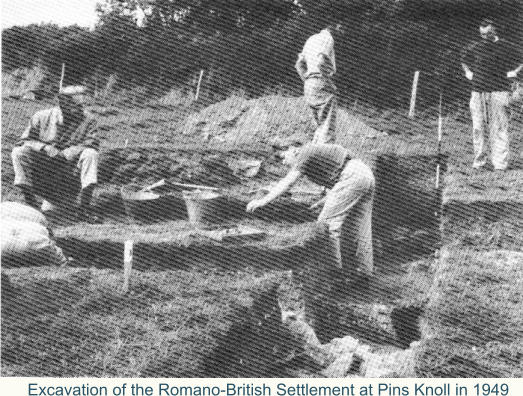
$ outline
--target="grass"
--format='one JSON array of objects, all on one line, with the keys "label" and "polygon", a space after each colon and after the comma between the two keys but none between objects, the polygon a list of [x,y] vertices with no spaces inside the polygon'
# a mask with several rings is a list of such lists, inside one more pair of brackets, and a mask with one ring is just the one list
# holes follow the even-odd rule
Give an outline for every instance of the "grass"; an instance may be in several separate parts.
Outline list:
[{"label": "grass", "polygon": [[[472,157],[469,119],[466,108],[445,116],[443,150],[449,157],[443,194],[445,206],[443,233],[446,253],[438,266],[422,261],[418,266],[409,260],[395,273],[380,273],[376,288],[382,291],[371,303],[349,304],[344,320],[349,332],[382,344],[393,343],[392,324],[376,314],[372,305],[405,306],[429,301],[423,319],[422,353],[417,356],[418,374],[429,376],[522,376],[521,328],[521,265],[520,206],[522,200],[521,155],[523,148],[523,115],[515,113],[511,125],[512,169],[502,174],[491,172],[472,173],[469,168]],[[220,328],[216,320],[226,314],[232,302],[247,302],[250,288],[275,278],[281,279],[282,272],[244,268],[229,270],[201,267],[184,270],[137,272],[129,297],[118,294],[119,272],[112,270],[7,269],[18,292],[19,306],[4,303],[2,307],[2,375],[190,376],[198,372],[199,362],[214,340],[210,329]],[[187,115],[198,108],[174,104],[179,99],[174,94],[163,103],[138,104],[131,108],[113,104],[91,106],[102,125],[103,151],[122,150],[129,154],[144,153],[144,175],[151,172],[148,163],[174,162],[183,150],[186,163],[197,163],[208,150],[226,153],[233,149],[248,158],[268,155],[267,145],[243,144],[202,143],[201,135],[184,134]],[[344,143],[370,161],[381,155],[398,154],[401,160],[399,167],[414,170],[407,180],[424,179],[415,187],[426,191],[435,180],[427,176],[434,164],[430,158],[436,153],[437,114],[431,110],[410,121],[403,111],[379,111],[357,106],[343,113],[341,126],[352,120],[346,114],[357,113],[371,125],[374,136],[356,133],[343,135]],[[9,197],[13,177],[9,151],[34,111],[48,106],[50,102],[25,102],[5,100],[2,110],[2,194]],[[172,226],[180,229],[180,242],[188,228],[177,223],[130,227],[110,223],[87,230],[79,228],[59,230],[60,237],[88,240],[94,235],[118,242],[129,237],[152,242],[172,240]],[[268,135],[277,135],[280,128],[290,134],[303,132],[305,125],[302,117],[272,109],[266,125],[277,125]],[[271,241],[284,244],[297,241],[305,235],[299,225],[287,235],[281,225],[270,225],[267,229],[276,235]],[[412,211],[395,211],[391,219],[409,221]],[[263,100],[253,113],[271,108],[269,102]],[[278,178],[279,174],[268,173],[262,183]],[[430,287],[434,267],[437,281]],[[413,155],[424,163],[403,158]],[[21,308],[24,315],[15,315]]]},{"label": "grass", "polygon": [[[121,243],[130,239],[142,243],[160,243],[169,242],[175,245],[186,246],[193,244],[199,244],[212,243],[212,240],[203,236],[187,221],[174,221],[160,223],[139,225],[135,224],[127,225],[119,223],[107,223],[96,225],[82,225],[62,228],[57,231],[56,237],[64,239],[74,238],[86,241],[105,241]],[[254,220],[250,221],[245,220],[237,224],[255,227],[267,233],[265,240],[255,243],[259,245],[270,246],[274,248],[303,244],[314,236],[318,228],[315,222],[295,225],[263,222]]]},{"label": "grass", "polygon": [[460,247],[445,250],[435,277],[424,325],[425,336],[419,361],[419,372],[425,376],[448,377],[520,377],[523,373],[523,320],[521,316],[523,277],[523,253],[501,250],[479,251]]},{"label": "grass", "polygon": [[121,275],[120,271],[34,268],[7,271],[15,290],[2,297],[2,376],[92,376],[133,377],[146,376],[189,377],[201,375],[201,364],[216,342],[216,333],[224,332],[231,323],[226,317],[236,306],[248,306],[252,291],[274,281],[284,282],[287,274],[280,272],[233,271],[221,272],[213,269],[198,271],[135,272],[128,295],[120,295]]}]

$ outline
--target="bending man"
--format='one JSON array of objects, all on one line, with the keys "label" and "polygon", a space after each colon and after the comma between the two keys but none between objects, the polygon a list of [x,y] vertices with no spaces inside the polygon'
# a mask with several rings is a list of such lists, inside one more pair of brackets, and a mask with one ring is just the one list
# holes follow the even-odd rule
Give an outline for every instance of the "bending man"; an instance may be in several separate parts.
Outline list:
[{"label": "bending man", "polygon": [[[251,201],[247,207],[247,211],[251,212],[270,203],[287,191],[304,175],[313,182],[330,189],[322,201],[313,206],[325,203],[318,218],[318,222],[323,222],[328,225],[334,266],[340,269],[353,270],[366,275],[371,275],[373,271],[372,215],[375,180],[371,169],[360,160],[352,158],[348,150],[338,144],[316,144],[312,143],[301,148],[297,145],[291,146],[283,155],[284,164],[291,165],[291,169],[285,177],[279,181],[265,197]],[[344,268],[344,264],[350,264],[351,268]]]},{"label": "bending man", "polygon": [[[37,208],[37,203],[34,188],[33,174],[36,166],[50,166],[58,160],[63,160],[67,163],[74,165],[79,174],[81,183],[80,202],[76,213],[78,220],[90,220],[91,216],[89,212],[90,202],[94,187],[97,182],[97,176],[99,156],[98,152],[99,142],[96,135],[97,129],[95,120],[84,111],[83,104],[84,87],[72,86],[63,89],[58,96],[59,106],[40,111],[34,114],[16,147],[12,150],[12,157],[15,175],[14,184],[21,188],[26,203]],[[57,187],[49,184],[48,188],[52,190]]]},{"label": "bending man", "polygon": [[265,197],[251,201],[247,207],[247,211],[251,212],[270,203],[287,191],[304,175],[313,182],[330,189],[324,199],[312,206],[319,206],[323,200],[324,206],[317,220],[328,225],[329,241],[327,249],[320,248],[318,261],[312,266],[306,269],[308,275],[304,280],[304,296],[307,308],[307,315],[321,342],[327,342],[335,337],[342,336],[338,332],[338,324],[341,313],[338,306],[336,296],[339,291],[345,292],[345,276],[348,272],[354,297],[366,287],[366,281],[373,272],[372,215],[375,180],[371,169],[360,160],[354,159],[343,146],[332,144],[313,144],[300,148],[294,145],[283,154],[284,164],[291,165],[291,169],[285,177],[277,183]]}]

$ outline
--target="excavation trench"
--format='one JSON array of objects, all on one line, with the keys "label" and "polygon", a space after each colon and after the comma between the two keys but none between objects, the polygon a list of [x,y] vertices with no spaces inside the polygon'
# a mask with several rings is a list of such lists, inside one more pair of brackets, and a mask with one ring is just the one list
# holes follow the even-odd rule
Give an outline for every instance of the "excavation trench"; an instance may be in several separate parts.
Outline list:
[{"label": "excavation trench", "polygon": [[[265,272],[292,270],[294,282],[304,298],[307,316],[311,318],[311,309],[324,312],[312,320],[318,338],[325,344],[337,337],[352,336],[379,352],[393,348],[401,350],[420,338],[419,322],[432,280],[430,270],[434,253],[440,242],[440,221],[441,193],[434,188],[437,158],[429,156],[414,156],[404,157],[388,155],[377,157],[373,167],[377,182],[373,219],[375,255],[375,277],[365,286],[352,279],[339,283],[333,293],[326,296],[306,288],[317,278],[325,275],[321,255],[325,232],[312,221],[315,216],[304,203],[288,199],[255,218],[245,218],[241,209],[248,200],[236,197],[227,201],[224,225],[246,222],[264,228],[268,235],[264,240],[235,243],[221,243],[192,235],[193,230],[183,221],[172,219],[155,224],[142,225],[139,221],[93,225],[84,225],[81,229],[67,228],[57,231],[58,244],[74,259],[72,266],[120,269],[122,265],[123,244],[130,236],[135,240],[133,268],[140,272],[167,270],[224,270]],[[240,324],[231,326],[219,336],[201,333],[200,337],[214,337],[215,349],[205,352],[206,366],[195,367],[193,372],[183,372],[184,376],[271,376],[294,375],[298,373],[314,374],[319,368],[306,359],[287,360],[280,348],[287,343],[288,333],[280,318],[270,323],[271,338],[279,342],[273,349],[265,348],[266,333],[251,323],[254,317],[272,317],[274,305],[262,303],[261,308],[250,306],[235,313]],[[241,340],[230,363],[223,352],[230,340]],[[166,374],[161,367],[173,366],[156,361],[146,375]],[[362,362],[356,359],[350,369],[356,375],[364,375]],[[263,364],[251,364],[250,359],[258,359],[263,352]],[[211,372],[214,366],[225,367],[218,373]],[[266,351],[279,351],[277,355]]]},{"label": "excavation trench", "polygon": [[[245,205],[256,195],[244,193],[240,188],[232,187],[233,193],[224,195],[213,208],[217,222],[214,228],[225,228],[243,224],[260,228],[268,234],[281,234],[279,238],[273,235],[260,241],[250,241],[234,243],[222,243],[199,237],[195,227],[188,224],[185,203],[181,196],[171,195],[152,201],[135,201],[133,208],[127,208],[127,215],[118,188],[111,187],[109,195],[105,189],[104,200],[99,197],[96,203],[99,211],[111,214],[110,220],[100,225],[75,225],[57,230],[56,234],[60,244],[68,254],[81,263],[103,267],[119,267],[125,239],[135,239],[135,264],[137,269],[160,268],[189,268],[198,263],[209,266],[254,266],[258,268],[295,268],[298,262],[305,262],[301,256],[311,256],[311,250],[318,249],[318,241],[322,236],[314,223],[317,213],[309,209],[309,205],[317,199],[312,193],[305,197],[299,192],[291,198],[287,197],[252,214],[245,213]],[[441,194],[434,187],[435,180],[436,158],[428,156],[415,156],[403,157],[387,155],[377,157],[374,163],[374,172],[377,181],[373,214],[374,251],[377,272],[393,272],[401,265],[430,254],[439,243],[440,233],[439,217],[435,214],[440,210]]]}]

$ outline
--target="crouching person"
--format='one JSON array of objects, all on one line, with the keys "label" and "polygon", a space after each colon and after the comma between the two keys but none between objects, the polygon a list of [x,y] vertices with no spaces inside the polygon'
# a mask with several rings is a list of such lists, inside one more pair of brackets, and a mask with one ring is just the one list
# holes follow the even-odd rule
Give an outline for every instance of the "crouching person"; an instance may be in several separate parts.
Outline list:
[{"label": "crouching person", "polygon": [[[80,197],[75,216],[80,221],[90,221],[94,219],[89,209],[92,195],[97,179],[99,155],[98,150],[99,146],[96,121],[84,110],[83,103],[84,88],[80,86],[71,86],[63,89],[58,95],[58,106],[35,113],[17,145],[12,152],[12,157],[15,175],[14,184],[20,188],[27,204],[37,208],[36,193],[45,190],[42,195],[54,197],[58,199],[64,196],[67,182],[76,183],[79,175],[80,187]],[[41,180],[42,168],[52,169],[47,174],[51,180]],[[72,180],[67,168],[72,168],[74,176]]]},{"label": "crouching person", "polygon": [[324,267],[316,271],[318,275],[313,283],[306,287],[306,293],[315,294],[322,298],[332,299],[332,290],[344,275],[348,276],[350,284],[354,286],[351,292],[358,293],[358,288],[373,274],[372,213],[375,182],[372,170],[360,160],[353,158],[347,149],[337,144],[312,144],[301,147],[295,144],[283,153],[283,163],[292,167],[285,177],[277,183],[265,197],[251,201],[247,207],[247,211],[251,212],[270,203],[292,187],[303,175],[313,182],[329,189],[325,197],[314,206],[324,205],[317,221],[328,224],[329,245],[326,258],[317,264]]}]

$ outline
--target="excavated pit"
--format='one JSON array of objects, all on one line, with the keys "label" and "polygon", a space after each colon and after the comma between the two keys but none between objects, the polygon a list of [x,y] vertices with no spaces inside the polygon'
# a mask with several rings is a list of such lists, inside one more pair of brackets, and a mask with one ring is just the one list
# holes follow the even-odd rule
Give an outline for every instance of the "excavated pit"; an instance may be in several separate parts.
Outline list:
[{"label": "excavated pit", "polygon": [[[437,158],[429,156],[404,156],[384,155],[375,159],[374,170],[377,182],[373,221],[376,276],[367,286],[357,290],[352,283],[342,285],[336,296],[338,300],[333,306],[323,306],[326,316],[322,319],[332,324],[331,329],[314,328],[318,336],[325,343],[334,337],[353,336],[368,344],[377,351],[393,348],[404,349],[420,337],[419,318],[422,313],[432,278],[430,270],[433,254],[440,242],[439,212],[441,205],[441,193],[434,188]],[[242,209],[251,197],[244,197],[240,194],[230,198],[224,206],[226,220],[223,224],[253,222],[275,233],[286,232],[287,237],[244,243],[221,243],[195,237],[185,221],[177,219],[163,219],[157,224],[148,225],[136,219],[129,221],[123,215],[123,204],[120,213],[107,224],[66,227],[57,231],[58,242],[67,254],[74,258],[72,266],[118,269],[122,266],[123,243],[130,236],[135,240],[133,268],[139,271],[213,269],[241,271],[252,267],[257,272],[274,270],[281,271],[293,270],[295,284],[307,285],[307,277],[316,276],[320,267],[322,242],[326,236],[323,229],[316,227],[312,221],[316,214],[307,209],[309,203],[288,198],[254,217],[246,216]],[[248,350],[245,356],[234,354],[230,372],[212,372],[214,365],[201,366],[194,373],[185,372],[184,376],[200,375],[211,376],[279,376],[301,369],[312,375],[315,369],[306,362],[297,362],[295,367],[280,367],[283,350],[278,355],[266,354],[264,364],[267,370],[257,373],[255,365],[246,367],[243,362],[250,362],[264,343]],[[206,354],[210,362],[221,362],[224,358],[219,349],[231,339],[240,339],[249,346],[249,336],[258,333],[252,328],[253,310],[241,309],[235,312],[237,325],[233,326],[216,341],[216,349]],[[145,371],[147,376],[154,376],[164,372],[172,358],[166,357],[163,362],[152,362]],[[305,295],[305,306],[312,304]],[[281,331],[279,322],[275,326]],[[164,206],[160,211],[167,212]]]},{"label": "excavated pit", "polygon": [[[189,268],[199,262],[211,266],[226,262],[228,266],[239,267],[252,266],[274,268],[295,268],[304,256],[309,256],[311,247],[318,248],[314,241],[307,243],[306,239],[315,237],[312,231],[307,238],[300,237],[294,245],[291,238],[284,243],[280,241],[263,241],[259,243],[222,244],[203,239],[184,237],[191,228],[186,225],[187,215],[182,197],[166,196],[154,201],[135,202],[135,207],[126,211],[117,186],[105,185],[100,190],[94,200],[98,211],[106,214],[106,222],[102,225],[75,225],[58,229],[56,233],[59,242],[66,252],[80,263],[102,267],[119,267],[124,242],[129,237],[135,240],[135,262],[138,269],[157,268]],[[378,273],[393,273],[404,264],[431,254],[440,241],[439,209],[441,205],[441,193],[434,188],[437,158],[428,156],[401,157],[393,155],[383,155],[377,157],[373,165],[377,182],[373,218],[375,266]],[[312,224],[317,214],[308,207],[316,198],[312,192],[304,195],[300,191],[252,214],[245,213],[246,204],[257,195],[246,192],[246,188],[232,185],[216,207],[219,221],[214,227],[229,227],[239,224],[254,224],[271,233],[285,232],[302,236],[301,224]],[[265,178],[259,181],[253,180],[247,189],[252,190],[252,184],[267,185]],[[272,229],[271,225],[281,225],[281,228]],[[139,229],[147,230],[140,235]]]}]

